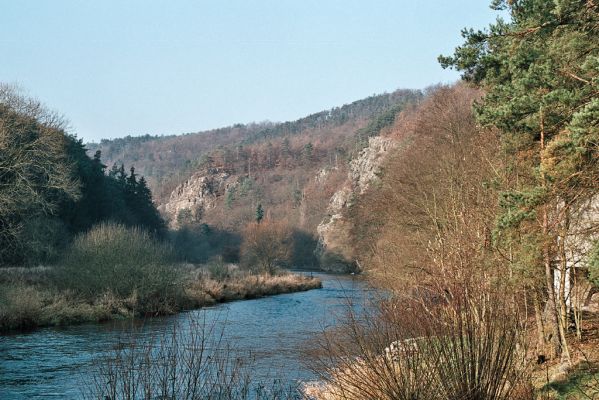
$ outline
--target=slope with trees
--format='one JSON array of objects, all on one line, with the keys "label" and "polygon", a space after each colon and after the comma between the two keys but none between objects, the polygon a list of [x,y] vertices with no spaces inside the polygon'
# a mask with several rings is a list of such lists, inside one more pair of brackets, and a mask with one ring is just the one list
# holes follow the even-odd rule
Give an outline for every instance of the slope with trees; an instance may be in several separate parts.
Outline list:
[{"label": "slope with trees", "polygon": [[[379,184],[355,200],[347,213],[355,222],[350,236],[361,262],[376,282],[394,292],[392,298],[382,302],[368,319],[351,319],[346,331],[327,336],[323,344],[328,351],[323,377],[327,382],[322,398],[431,399],[433,395],[448,398],[523,399],[558,398],[595,398],[599,392],[597,371],[599,315],[588,303],[597,297],[596,275],[599,231],[598,193],[599,189],[598,116],[599,7],[594,1],[576,0],[545,1],[541,0],[495,1],[492,6],[506,11],[510,20],[499,20],[484,31],[464,30],[465,43],[451,56],[440,57],[441,64],[462,71],[465,83],[437,90],[417,108],[403,113],[392,130],[401,144],[385,162]],[[339,364],[330,368],[331,357]]]}]

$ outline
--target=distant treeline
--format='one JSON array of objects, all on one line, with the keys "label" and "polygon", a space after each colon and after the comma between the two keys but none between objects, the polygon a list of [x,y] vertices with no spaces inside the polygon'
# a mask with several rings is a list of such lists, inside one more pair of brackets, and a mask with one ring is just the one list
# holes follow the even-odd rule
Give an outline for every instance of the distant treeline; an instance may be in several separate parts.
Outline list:
[{"label": "distant treeline", "polygon": [[[175,187],[187,179],[195,172],[204,167],[207,160],[223,158],[223,164],[241,161],[245,153],[245,158],[260,157],[268,158],[266,169],[274,166],[273,155],[267,149],[269,141],[275,148],[287,146],[282,155],[288,161],[295,159],[296,163],[286,163],[287,169],[306,162],[305,154],[310,152],[309,148],[304,149],[304,145],[313,146],[314,158],[341,158],[348,159],[361,149],[368,135],[367,131],[361,132],[361,136],[354,138],[353,133],[362,128],[371,120],[390,113],[394,115],[407,104],[411,104],[421,100],[427,91],[413,90],[397,90],[393,92],[375,95],[338,107],[315,113],[299,119],[282,123],[265,122],[234,125],[208,131],[181,135],[155,136],[150,135],[130,136],[88,144],[90,155],[101,149],[104,159],[109,163],[135,165],[148,181],[149,186],[153,189],[157,203],[162,204],[166,201]],[[254,153],[265,153],[259,156]]]}]

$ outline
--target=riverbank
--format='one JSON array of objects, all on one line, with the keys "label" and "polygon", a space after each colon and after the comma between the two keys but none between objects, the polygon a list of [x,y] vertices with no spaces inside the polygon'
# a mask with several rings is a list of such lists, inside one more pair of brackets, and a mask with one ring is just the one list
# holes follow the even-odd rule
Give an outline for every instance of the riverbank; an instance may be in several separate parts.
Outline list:
[{"label": "riverbank", "polygon": [[[352,357],[344,357],[329,371],[328,380],[315,380],[302,383],[301,390],[305,397],[315,400],[339,400],[346,399],[349,393],[360,399],[365,398],[389,398],[385,391],[390,387],[398,392],[418,389],[417,382],[426,382],[426,388],[447,384],[436,371],[437,364],[428,362],[429,352],[434,353],[433,359],[438,360],[438,349],[427,347],[427,338],[422,337],[417,339],[408,339],[394,342],[395,348],[391,344],[378,354],[363,354]],[[510,399],[569,400],[599,399],[599,313],[595,307],[592,311],[585,311],[585,321],[579,338],[573,331],[568,333],[571,363],[559,358],[538,360],[533,347],[526,355],[520,370],[512,376],[518,387],[511,395]],[[532,337],[536,332],[532,329],[526,333]],[[410,380],[419,374],[423,378],[419,380]],[[510,385],[506,385],[501,391],[512,389]],[[460,380],[462,375],[456,374],[454,378]],[[359,339],[372,340],[371,336]],[[468,362],[460,357],[459,362]],[[405,370],[410,370],[409,374],[405,374]],[[376,397],[371,394],[376,391]],[[452,351],[448,346],[447,350]]]},{"label": "riverbank", "polygon": [[150,314],[138,311],[147,309],[135,291],[127,297],[120,297],[109,291],[99,293],[91,299],[80,296],[71,290],[65,290],[54,287],[51,283],[54,269],[50,267],[24,268],[0,268],[0,332],[22,331],[51,326],[62,326],[85,323],[174,314],[178,312],[230,301],[256,298],[286,293],[297,292],[319,288],[323,285],[320,280],[305,275],[280,271],[273,275],[251,273],[234,265],[220,266],[216,270],[214,266],[176,265],[172,267],[181,273],[183,290],[172,290],[172,298],[159,299],[161,304],[157,311]]}]

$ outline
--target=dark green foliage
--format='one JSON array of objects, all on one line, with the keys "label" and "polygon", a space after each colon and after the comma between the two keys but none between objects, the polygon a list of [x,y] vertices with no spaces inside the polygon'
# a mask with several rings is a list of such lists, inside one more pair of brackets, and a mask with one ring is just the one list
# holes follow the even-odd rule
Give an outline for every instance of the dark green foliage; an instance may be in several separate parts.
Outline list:
[{"label": "dark green foliage", "polygon": [[298,186],[296,185],[293,190],[292,192],[293,206],[296,208],[300,207],[302,200],[303,195],[302,192]]},{"label": "dark green foliage", "polygon": [[309,232],[297,229],[294,229],[291,236],[293,247],[291,251],[291,256],[290,263],[293,268],[318,268],[319,264],[316,255],[314,254],[314,250],[317,246],[317,238]]},{"label": "dark green foliage", "polygon": [[[502,145],[509,159],[507,184],[500,202],[502,212],[498,217],[498,227],[501,232],[507,229],[527,229],[524,224],[536,221],[541,210],[555,209],[556,204],[566,203],[571,210],[596,195],[599,178],[599,102],[597,97],[599,80],[599,5],[583,0],[529,0],[513,1],[497,0],[492,3],[495,8],[508,10],[511,21],[498,21],[484,31],[465,30],[461,32],[466,42],[457,48],[452,56],[438,58],[444,67],[452,67],[462,71],[464,79],[483,87],[487,93],[476,109],[479,121],[485,125],[498,128],[502,135]],[[545,229],[544,236],[557,235]]]},{"label": "dark green foliage", "polygon": [[170,233],[170,240],[174,249],[175,249],[177,261],[196,263],[204,263],[221,255],[224,262],[232,263],[239,261],[239,248],[241,240],[240,235],[222,230],[217,229],[206,224],[190,224],[181,227],[177,230]]},{"label": "dark green foliage", "polygon": [[353,152],[349,155],[353,158],[357,157],[357,153],[364,148],[368,146],[368,138],[379,135],[383,129],[392,126],[396,118],[409,102],[402,102],[402,103],[395,105],[381,113],[370,121],[367,126],[357,131],[355,135],[355,144]]},{"label": "dark green foliage", "polygon": [[464,79],[479,84],[488,91],[477,111],[481,123],[499,128],[504,135],[503,142],[508,152],[519,155],[516,165],[518,174],[525,178],[519,190],[538,191],[538,186],[546,185],[565,195],[566,191],[582,192],[593,188],[599,178],[599,102],[596,89],[599,82],[599,6],[583,0],[562,0],[558,1],[527,0],[515,2],[496,1],[493,6],[507,9],[512,17],[510,22],[499,21],[483,31],[463,30],[465,43],[457,48],[453,56],[439,58],[444,67],[450,66],[462,71]]},{"label": "dark green foliage", "polygon": [[115,221],[130,226],[140,226],[158,237],[165,235],[165,225],[153,204],[151,193],[144,178],[138,176],[132,167],[130,176],[126,174],[124,165],[114,165],[107,176],[105,172],[106,166],[102,164],[99,149],[90,159],[81,140],[66,133],[55,117],[34,101],[22,98],[0,84],[0,264],[37,264],[54,262],[58,255],[73,236],[103,221]]},{"label": "dark green foliage", "polygon": [[256,207],[255,218],[256,222],[260,223],[263,220],[264,216],[264,210],[262,206],[262,204],[258,204],[257,209]]},{"label": "dark green foliage", "polygon": [[152,202],[152,195],[144,177],[139,178],[132,166],[130,170],[130,175],[127,175],[124,165],[118,167],[114,164],[107,176],[104,171],[106,167],[101,162],[101,153],[97,151],[92,160],[87,156],[85,147],[81,140],[74,139],[70,142],[69,151],[69,157],[76,169],[75,178],[81,182],[81,198],[77,201],[65,201],[61,206],[59,214],[71,233],[75,234],[86,230],[95,224],[109,220],[122,223],[128,226],[141,226],[161,238],[164,234],[166,229],[163,221]]},{"label": "dark green foliage", "polygon": [[312,162],[313,155],[314,149],[312,143],[309,143],[305,144],[302,150],[302,156],[304,163],[309,164]]},{"label": "dark green foliage", "polygon": [[227,209],[231,209],[235,200],[235,187],[232,187],[227,190],[225,200],[225,205]]},{"label": "dark green foliage", "polygon": [[254,143],[265,138],[272,139],[280,136],[299,133],[307,129],[311,129],[326,126],[332,127],[341,125],[351,118],[361,117],[366,118],[372,118],[390,109],[398,106],[402,107],[406,104],[416,102],[422,98],[422,92],[418,90],[398,90],[393,92],[379,95],[374,95],[358,101],[328,110],[313,114],[295,121],[278,124],[273,124],[255,132],[250,134],[244,141],[245,144]]}]

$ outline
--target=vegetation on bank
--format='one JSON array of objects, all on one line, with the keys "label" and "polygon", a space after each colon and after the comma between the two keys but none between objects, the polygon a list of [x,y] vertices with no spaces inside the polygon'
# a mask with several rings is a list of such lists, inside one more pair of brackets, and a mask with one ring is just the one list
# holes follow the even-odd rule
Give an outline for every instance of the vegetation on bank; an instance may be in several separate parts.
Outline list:
[{"label": "vegetation on bank", "polygon": [[320,371],[326,387],[317,397],[327,399],[587,399],[599,397],[599,336],[596,296],[599,225],[599,115],[598,111],[599,7],[596,2],[583,0],[539,0],[495,1],[492,5],[510,15],[484,30],[464,30],[465,43],[451,57],[440,57],[441,64],[461,70],[465,82],[436,90],[417,107],[400,114],[391,134],[401,142],[384,167],[378,185],[356,200],[348,212],[355,222],[352,235],[361,263],[379,285],[392,290],[393,301],[377,305],[370,319],[349,315],[347,330],[327,333],[322,347],[326,349]]},{"label": "vegetation on bank", "polygon": [[[440,63],[461,70],[465,82],[433,91],[423,102],[399,115],[382,115],[381,128],[394,123],[391,134],[402,143],[388,160],[378,182],[348,208],[355,222],[352,235],[361,263],[373,279],[394,294],[376,305],[371,316],[348,315],[346,330],[324,333],[318,371],[327,385],[321,398],[412,400],[432,398],[518,400],[597,397],[599,354],[597,311],[587,307],[597,287],[599,221],[597,217],[599,170],[599,6],[590,0],[495,0],[492,5],[510,15],[483,31],[464,30],[465,43]],[[3,324],[22,328],[37,321],[112,317],[116,315],[154,315],[228,299],[258,296],[269,290],[285,291],[290,285],[302,289],[318,283],[278,276],[273,267],[288,261],[291,235],[282,220],[291,207],[300,221],[305,215],[306,199],[323,200],[323,195],[311,197],[293,179],[314,168],[314,159],[330,157],[330,166],[338,153],[318,152],[314,143],[284,140],[207,155],[202,163],[239,171],[244,176],[236,190],[225,197],[227,218],[239,227],[247,226],[245,237],[239,237],[241,269],[214,263],[202,269],[178,266],[158,233],[109,225],[79,230],[59,210],[86,210],[61,144],[70,142],[52,122],[8,101],[2,110],[3,160],[11,160],[0,178],[4,192],[29,194],[29,201],[21,203],[10,195],[0,197],[0,239],[7,244],[4,261],[21,254],[33,243],[44,257],[56,256],[56,229],[69,229],[71,241],[63,261],[17,281],[6,281],[0,293]],[[264,186],[275,191],[284,171],[295,165],[304,168],[290,175],[282,197],[290,199],[267,219],[262,204]],[[117,182],[125,199],[137,180],[117,167],[106,182]],[[32,157],[44,166],[43,172],[35,168],[11,169],[21,157]],[[191,210],[176,216],[182,228],[201,213]],[[137,264],[131,247],[136,245],[150,257]],[[271,185],[255,185],[257,168],[264,172]],[[49,233],[41,245],[31,239],[38,230]],[[44,143],[59,143],[46,153],[39,151]],[[123,271],[131,271],[136,279],[129,279]],[[332,140],[321,149],[333,150]],[[360,140],[349,141],[359,149]],[[23,145],[32,151],[19,153]],[[102,215],[96,223],[111,219]]]},{"label": "vegetation on bank", "polygon": [[[278,267],[286,262],[293,244],[290,236],[247,244],[249,237],[231,242],[232,248],[224,248],[211,242],[212,235],[208,225],[194,243],[185,225],[181,232],[167,232],[166,225],[155,206],[144,177],[140,177],[132,166],[128,173],[122,164],[107,171],[98,150],[90,159],[82,142],[65,130],[66,122],[36,101],[22,96],[12,87],[0,84],[0,267],[0,331],[132,317],[169,314],[184,309],[219,302],[315,288],[321,286],[318,280],[281,272]],[[213,263],[209,268],[212,274],[199,273],[199,267],[188,267],[183,264],[199,252],[205,254],[204,262],[224,257],[230,262],[238,262],[241,242],[245,268],[236,270]],[[260,231],[251,238],[260,238],[272,231],[262,209]],[[265,259],[266,244],[280,249]],[[220,241],[231,236],[223,234]]]},{"label": "vegetation on bank", "polygon": [[155,239],[139,228],[127,228],[121,225],[102,224],[76,239],[69,252],[55,266],[31,268],[17,267],[0,269],[0,331],[5,331],[88,322],[97,322],[117,319],[171,314],[185,309],[196,308],[217,303],[313,289],[321,287],[320,279],[273,269],[268,272],[243,268],[233,264],[226,264],[218,259],[208,264],[199,266],[178,263],[171,248]]},{"label": "vegetation on bank", "polygon": [[136,318],[169,314],[181,311],[230,301],[245,300],[280,294],[316,289],[321,287],[321,280],[303,275],[284,272],[275,275],[255,274],[235,268],[224,277],[214,278],[207,274],[205,266],[174,265],[173,269],[182,275],[181,293],[175,298],[154,298],[150,299],[154,313],[148,313],[148,303],[141,302],[136,293],[122,298],[111,292],[103,292],[90,299],[78,295],[72,291],[61,291],[47,284],[29,283],[52,274],[52,268],[35,268],[31,269],[13,268],[0,268],[0,332],[27,330],[47,326],[62,326],[92,322],[102,322],[119,319]]},{"label": "vegetation on bank", "polygon": [[15,88],[0,83],[0,265],[46,265],[56,262],[75,236],[104,221],[113,221],[129,226],[141,227],[157,237],[165,235],[165,224],[153,204],[151,193],[143,177],[139,178],[133,167],[128,174],[123,165],[106,173],[99,151],[90,159],[82,142],[66,131],[67,123],[62,117],[46,109],[38,102],[20,95]]}]

